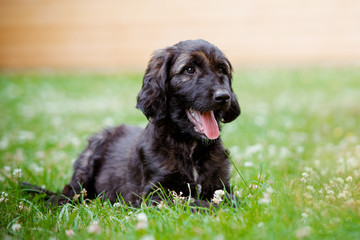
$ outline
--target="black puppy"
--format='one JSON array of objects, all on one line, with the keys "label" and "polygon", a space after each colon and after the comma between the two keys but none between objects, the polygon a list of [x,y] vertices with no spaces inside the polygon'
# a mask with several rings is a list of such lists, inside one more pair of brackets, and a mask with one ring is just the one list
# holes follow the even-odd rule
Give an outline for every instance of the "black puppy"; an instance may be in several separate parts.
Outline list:
[{"label": "black puppy", "polygon": [[[88,146],[81,154],[75,163],[73,176],[69,184],[65,186],[59,197],[52,200],[54,204],[62,205],[79,194],[82,188],[86,188],[89,199],[100,195],[113,203],[122,198],[126,203],[139,204],[142,197],[147,196],[160,186],[165,192],[172,191],[196,198],[196,205],[208,206],[208,202],[213,196],[215,190],[225,189],[230,192],[229,179],[230,163],[226,152],[219,137],[219,122],[231,122],[240,115],[240,108],[231,86],[232,74],[231,64],[221,51],[213,45],[203,40],[191,40],[179,42],[175,45],[155,52],[149,63],[144,76],[142,88],[137,97],[137,108],[141,110],[150,121],[145,129],[126,125],[106,129],[90,138]],[[160,201],[160,196],[156,195],[151,196],[153,201]]]}]

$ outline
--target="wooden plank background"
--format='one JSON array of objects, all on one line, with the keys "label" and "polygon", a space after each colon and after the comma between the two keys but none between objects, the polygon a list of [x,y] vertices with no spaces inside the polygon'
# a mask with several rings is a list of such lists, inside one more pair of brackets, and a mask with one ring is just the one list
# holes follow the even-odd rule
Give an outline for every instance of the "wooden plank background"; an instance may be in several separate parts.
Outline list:
[{"label": "wooden plank background", "polygon": [[356,0],[226,0],[219,1],[207,0],[190,1],[144,0],[121,1],[67,0],[0,0],[0,68],[19,68],[42,67],[67,68],[144,68],[152,52],[156,49],[171,45],[181,40],[203,38],[219,46],[236,66],[259,64],[358,64],[360,59],[360,1]]}]

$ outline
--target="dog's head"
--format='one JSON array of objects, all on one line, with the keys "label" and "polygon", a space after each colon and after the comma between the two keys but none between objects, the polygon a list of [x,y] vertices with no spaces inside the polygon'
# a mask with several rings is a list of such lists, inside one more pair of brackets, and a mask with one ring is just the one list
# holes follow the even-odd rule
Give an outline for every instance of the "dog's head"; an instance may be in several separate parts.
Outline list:
[{"label": "dog's head", "polygon": [[143,79],[143,85],[141,90],[138,95],[137,108],[143,111],[146,117],[153,122],[157,122],[165,119],[169,119],[174,123],[180,133],[189,134],[194,137],[199,138],[217,139],[219,136],[219,121],[226,123],[235,120],[240,114],[240,108],[231,86],[232,74],[232,67],[229,61],[217,47],[203,40],[187,40],[179,43],[171,47],[156,51],[150,60]]}]

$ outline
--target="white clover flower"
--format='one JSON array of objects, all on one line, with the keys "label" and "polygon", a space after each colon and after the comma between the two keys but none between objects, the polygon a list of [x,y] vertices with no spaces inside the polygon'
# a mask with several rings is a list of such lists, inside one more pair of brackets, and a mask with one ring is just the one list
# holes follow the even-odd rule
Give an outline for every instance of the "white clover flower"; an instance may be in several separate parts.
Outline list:
[{"label": "white clover flower", "polygon": [[4,168],[3,168],[5,172],[10,172],[11,171],[11,167],[9,166],[4,166]]},{"label": "white clover flower", "polygon": [[360,166],[358,159],[359,158],[357,158],[353,156],[352,156],[348,158],[347,157],[346,164],[348,169],[352,169],[359,168]]},{"label": "white clover flower", "polygon": [[301,175],[305,178],[309,177],[309,174],[307,172],[303,172]]},{"label": "white clover flower", "polygon": [[21,225],[18,223],[14,223],[11,228],[12,230],[12,231],[16,232],[20,230],[21,229]]},{"label": "white clover flower", "polygon": [[7,148],[8,148],[9,144],[9,139],[7,137],[3,137],[0,141],[0,149],[3,150]]},{"label": "white clover flower", "polygon": [[76,137],[72,137],[70,140],[70,142],[73,146],[78,147],[80,146],[82,141],[78,138]]},{"label": "white clover flower", "polygon": [[339,164],[343,164],[345,162],[343,157],[342,157],[338,159],[337,162]]},{"label": "white clover flower", "polygon": [[266,120],[264,116],[258,115],[254,118],[254,124],[258,126],[263,126],[266,122]]},{"label": "white clover flower", "polygon": [[2,192],[1,195],[0,199],[0,203],[4,201],[5,202],[9,201],[8,200],[7,198],[8,194],[6,192]]},{"label": "white clover flower", "polygon": [[307,182],[307,178],[310,176],[308,172],[304,172],[300,175],[303,177],[299,180],[302,182],[306,183]]},{"label": "white clover flower", "polygon": [[259,182],[264,182],[265,180],[265,176],[260,174],[258,174],[257,177]]},{"label": "white clover flower", "polygon": [[174,204],[179,203],[183,203],[186,199],[186,197],[182,196],[183,194],[180,190],[180,193],[178,194],[174,191],[171,192],[171,193],[173,197],[173,202]]},{"label": "white clover flower", "polygon": [[125,217],[125,221],[129,221],[132,220],[132,219],[134,215],[135,214],[131,211],[127,213],[129,214],[126,216]]},{"label": "white clover flower", "polygon": [[287,158],[291,156],[291,152],[288,148],[284,147],[281,147],[279,153],[280,158]]},{"label": "white clover flower", "polygon": [[263,198],[259,200],[258,203],[261,204],[269,204],[271,201],[272,200],[267,198]]},{"label": "white clover flower", "polygon": [[229,151],[232,153],[230,154],[236,158],[240,158],[241,153],[240,155],[241,150],[240,152],[240,147],[238,146],[233,146],[229,148]]},{"label": "white clover flower", "polygon": [[331,200],[332,201],[336,200],[335,196],[332,194],[328,195],[326,195],[325,198]]},{"label": "white clover flower", "polygon": [[313,168],[309,167],[304,167],[305,172],[312,173],[314,172]]},{"label": "white clover flower", "polygon": [[24,210],[25,208],[23,202],[20,202],[19,204],[19,208],[20,210]]},{"label": "white clover flower", "polygon": [[217,240],[225,240],[224,236],[220,234],[217,235],[212,239]]},{"label": "white clover flower", "polygon": [[240,189],[240,191],[236,185],[233,190],[233,192],[235,196],[240,198],[242,195],[243,189]]},{"label": "white clover flower", "polygon": [[162,200],[157,206],[159,209],[163,209],[166,205]]},{"label": "white clover flower", "polygon": [[298,153],[303,153],[305,149],[304,146],[300,146],[302,145],[296,147],[297,154]]},{"label": "white clover flower", "polygon": [[350,207],[356,207],[360,202],[359,200],[356,201],[352,198],[350,199],[345,202],[345,206]]},{"label": "white clover flower", "polygon": [[346,179],[346,182],[350,182],[348,183],[352,182],[353,178],[350,176],[349,175]]},{"label": "white clover flower", "polygon": [[274,191],[271,187],[268,187],[265,192],[263,196],[264,197],[257,202],[260,204],[269,204],[271,202],[271,198]]},{"label": "white clover flower", "polygon": [[212,202],[216,204],[220,204],[222,201],[222,199],[214,198],[212,198],[211,201]]},{"label": "white clover flower", "polygon": [[260,187],[257,185],[253,184],[249,184],[249,189],[257,189]]},{"label": "white clover flower", "polygon": [[218,204],[222,202],[223,201],[222,197],[223,197],[225,193],[224,190],[216,190],[214,193],[213,198],[211,200],[213,203]]},{"label": "white clover flower", "polygon": [[244,161],[244,167],[253,167],[254,165],[254,163],[250,161],[246,161],[245,163]]},{"label": "white clover flower", "polygon": [[118,202],[115,202],[113,205],[113,207],[117,208],[121,206],[122,205]]},{"label": "white clover flower", "polygon": [[252,146],[248,146],[245,150],[245,155],[247,156],[251,156],[257,153],[259,153],[263,151],[263,147],[262,144],[258,144],[260,143],[253,145]]},{"label": "white clover flower", "polygon": [[223,197],[225,193],[224,190],[219,189],[221,190],[216,190],[214,193],[214,195],[219,197]]},{"label": "white clover flower", "polygon": [[140,240],[155,240],[155,237],[151,235],[145,235],[141,237]]},{"label": "white clover flower", "polygon": [[114,126],[115,124],[115,120],[114,119],[110,117],[106,117],[103,121],[103,124],[106,126]]},{"label": "white clover flower", "polygon": [[33,132],[29,131],[21,130],[23,131],[20,131],[18,136],[18,140],[22,142],[25,141],[30,141],[34,139],[35,138],[35,134]]},{"label": "white clover flower", "polygon": [[13,173],[12,174],[13,176],[17,178],[21,178],[22,176],[22,169],[14,169]]},{"label": "white clover flower", "polygon": [[310,194],[312,193],[307,192],[306,191],[303,195],[305,199],[309,200],[313,198],[314,197]]},{"label": "white clover flower", "polygon": [[80,198],[81,195],[80,194],[76,194],[73,196],[73,200],[76,201]]},{"label": "white clover flower", "polygon": [[275,156],[276,152],[276,146],[272,144],[268,146],[268,153],[270,157]]},{"label": "white clover flower", "polygon": [[337,225],[343,221],[339,218],[334,217],[336,218],[331,219],[329,223],[335,225]]},{"label": "white clover flower", "polygon": [[146,229],[148,226],[148,219],[146,214],[144,213],[140,213],[136,215],[137,222],[136,227],[137,230]]},{"label": "white clover flower", "polygon": [[99,221],[94,221],[88,226],[87,230],[89,233],[93,233],[97,234],[101,232],[101,228],[98,222]]},{"label": "white clover flower", "polygon": [[354,178],[360,178],[360,169],[358,169],[356,170],[353,171]]},{"label": "white clover flower", "polygon": [[44,169],[43,167],[39,167],[37,164],[33,163],[30,165],[30,168],[36,173],[41,173],[45,170]]},{"label": "white clover flower", "polygon": [[234,194],[235,196],[241,198],[239,197],[243,197],[242,196],[243,189],[239,190],[234,191]]},{"label": "white clover flower", "polygon": [[75,232],[71,229],[69,229],[65,231],[65,234],[69,237],[73,237],[75,234]]},{"label": "white clover flower", "polygon": [[338,194],[338,198],[346,199],[350,198],[352,194],[348,191],[346,190],[342,191],[342,192]]},{"label": "white clover flower", "polygon": [[13,159],[17,162],[23,162],[25,158],[24,151],[23,149],[19,148],[18,148],[13,156]]},{"label": "white clover flower", "polygon": [[309,218],[307,217],[310,216],[306,213],[302,213],[301,215],[303,219]]},{"label": "white clover flower", "polygon": [[274,190],[270,187],[268,187],[266,190],[267,195],[268,194],[270,194],[274,193]]},{"label": "white clover flower", "polygon": [[344,179],[343,179],[339,177],[335,179],[339,184],[343,184],[344,183]]},{"label": "white clover flower", "polygon": [[82,194],[84,198],[85,197],[87,196],[87,191],[84,187],[80,192],[81,196]]},{"label": "white clover flower", "polygon": [[308,188],[306,189],[312,192],[315,192],[315,190],[313,186],[309,185],[305,187]]},{"label": "white clover flower", "polygon": [[320,172],[321,175],[324,176],[329,172],[329,171],[328,167],[327,169],[322,169]]},{"label": "white clover flower", "polygon": [[41,151],[39,151],[35,153],[35,156],[40,159],[46,158],[44,157],[46,156],[45,152]]},{"label": "white clover flower", "polygon": [[296,238],[301,239],[305,238],[309,236],[310,236],[311,232],[311,228],[308,226],[307,226],[297,229],[295,234],[296,236]]},{"label": "white clover flower", "polygon": [[333,190],[329,189],[325,191],[328,193],[326,194],[330,195],[334,195],[335,194]]},{"label": "white clover flower", "polygon": [[317,159],[318,160],[314,160],[314,163],[317,168],[320,168],[321,166],[321,161]]}]

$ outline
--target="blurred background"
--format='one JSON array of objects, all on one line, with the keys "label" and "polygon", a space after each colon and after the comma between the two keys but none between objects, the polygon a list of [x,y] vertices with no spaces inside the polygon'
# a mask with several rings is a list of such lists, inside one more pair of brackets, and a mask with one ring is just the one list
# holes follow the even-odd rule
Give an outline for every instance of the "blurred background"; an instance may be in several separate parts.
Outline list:
[{"label": "blurred background", "polygon": [[144,69],[152,52],[157,49],[172,45],[182,40],[202,38],[213,43],[223,50],[235,67],[253,65],[317,65],[321,64],[344,65],[358,65],[360,61],[360,0],[226,0],[218,1],[208,0],[190,1],[144,0],[122,1],[66,0],[59,1],[51,0],[0,0],[0,68],[61,68],[70,69],[74,68],[97,69]]}]

